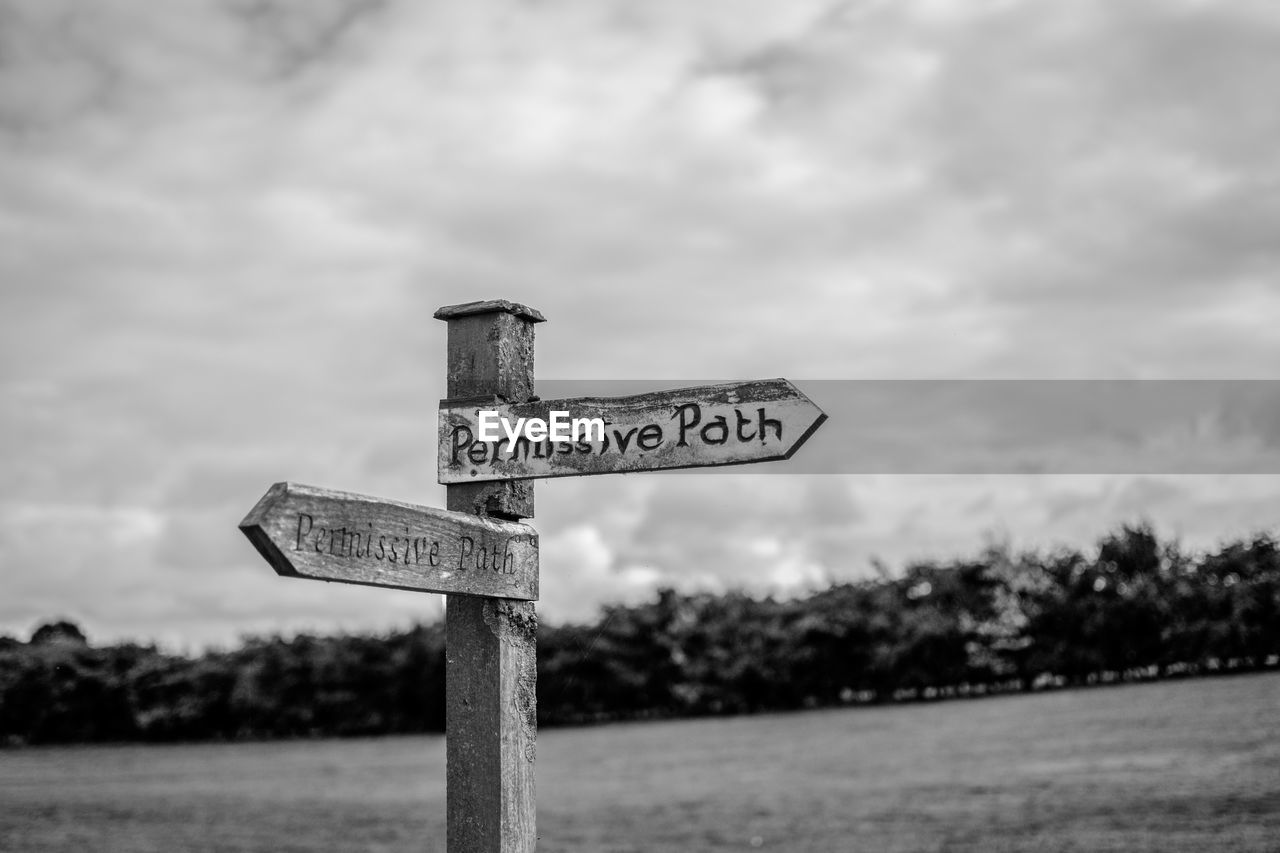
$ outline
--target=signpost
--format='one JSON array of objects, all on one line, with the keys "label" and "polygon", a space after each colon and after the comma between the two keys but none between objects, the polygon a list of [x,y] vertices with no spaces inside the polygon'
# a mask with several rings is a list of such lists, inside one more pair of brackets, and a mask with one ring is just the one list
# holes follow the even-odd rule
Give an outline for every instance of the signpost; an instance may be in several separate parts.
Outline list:
[{"label": "signpost", "polygon": [[[521,478],[538,478],[743,464],[789,458],[825,420],[825,414],[787,380],[776,379],[703,386],[618,398],[580,398],[522,403],[481,400],[463,402],[443,401],[439,417],[439,480],[445,484]],[[535,420],[556,425],[553,413],[560,412],[566,438],[512,438],[511,426]],[[494,420],[505,421],[508,427],[488,430],[498,438],[485,441],[481,412],[495,412]],[[570,431],[576,422],[600,420],[603,430],[582,429],[576,435]]]},{"label": "signpost", "polygon": [[280,575],[451,594],[464,594],[531,600],[537,599],[538,571],[538,538],[535,530],[525,525],[291,483],[274,484],[239,526],[255,547]]},{"label": "signpost", "polygon": [[[448,323],[447,395],[439,414],[439,482],[446,484],[446,511],[291,483],[275,483],[241,523],[239,528],[280,575],[446,593],[447,849],[453,853],[531,853],[536,847],[534,776],[536,725],[535,601],[538,593],[538,538],[534,530],[518,521],[534,516],[533,478],[741,464],[789,458],[827,417],[788,381],[782,379],[714,385],[627,397],[538,401],[533,392],[533,325],[545,320],[539,312],[503,299],[441,308],[434,316]],[[599,424],[595,434],[566,440],[551,436],[492,436],[489,421],[506,419],[507,428],[535,419],[555,423],[558,413]]]}]

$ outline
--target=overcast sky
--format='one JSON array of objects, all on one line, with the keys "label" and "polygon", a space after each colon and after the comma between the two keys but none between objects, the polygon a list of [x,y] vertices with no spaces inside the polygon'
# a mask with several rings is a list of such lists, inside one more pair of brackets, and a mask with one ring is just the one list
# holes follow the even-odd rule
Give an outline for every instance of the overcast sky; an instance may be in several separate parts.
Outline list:
[{"label": "overcast sky", "polygon": [[[445,326],[430,316],[442,304],[506,297],[541,310],[536,369],[544,379],[881,378],[1275,378],[1280,360],[1280,5],[1261,1],[992,2],[425,2],[0,0],[0,631],[23,637],[44,618],[72,617],[97,641],[137,637],[191,650],[250,632],[385,629],[440,615],[440,597],[277,578],[235,527],[272,481],[288,480],[436,505],[434,426],[444,376]],[[1022,546],[1085,545],[1110,526],[1144,516],[1196,548],[1279,521],[1280,476],[787,475],[593,476],[538,484],[544,619],[589,619],[601,602],[644,600],[660,585],[790,594],[914,558],[962,556],[995,537]]]}]

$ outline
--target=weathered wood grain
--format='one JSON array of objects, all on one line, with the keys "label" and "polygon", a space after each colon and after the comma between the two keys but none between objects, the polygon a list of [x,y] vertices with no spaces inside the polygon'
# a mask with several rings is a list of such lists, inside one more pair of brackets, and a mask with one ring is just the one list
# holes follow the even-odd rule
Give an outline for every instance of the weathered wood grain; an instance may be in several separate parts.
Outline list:
[{"label": "weathered wood grain", "polygon": [[[703,386],[619,398],[578,398],[520,403],[494,396],[483,399],[442,401],[439,417],[438,482],[450,484],[745,464],[789,458],[826,419],[826,415],[788,380],[775,379]],[[523,439],[513,442],[503,434],[497,441],[482,441],[478,414],[485,410],[497,411],[513,428],[519,418],[549,420],[551,411],[568,412],[570,418],[600,418],[607,424],[603,441],[595,434],[590,440],[533,442]]]},{"label": "weathered wood grain", "polygon": [[[447,849],[452,853],[532,853],[536,847],[535,762],[536,726],[536,615],[532,602],[484,599],[455,594],[446,602],[446,689]],[[440,309],[436,316],[449,322],[447,392],[451,398],[482,396],[521,404],[533,397],[534,323],[543,321],[542,314],[523,306],[499,300]],[[510,481],[469,483],[447,486],[448,509],[507,518],[524,518],[533,516],[533,482]]]},{"label": "weathered wood grain", "polygon": [[446,653],[447,813],[448,849],[457,853],[525,853],[536,848],[535,760],[536,756],[536,615],[532,603],[451,595],[446,603]]},{"label": "weathered wood grain", "polygon": [[273,484],[239,527],[279,575],[441,593],[457,593],[529,600],[538,597],[538,535],[527,525],[292,483]]},{"label": "weathered wood grain", "polygon": [[[442,308],[434,315],[448,322],[447,394],[449,398],[494,398],[514,402],[526,401],[534,397],[534,323],[545,321],[540,313],[525,306],[503,300],[492,300]],[[466,487],[447,490],[447,509],[515,520],[534,516],[533,484],[508,480],[495,480],[488,482],[468,481]]]},{"label": "weathered wood grain", "polygon": [[442,307],[433,314],[434,318],[449,321],[462,317],[476,315],[489,315],[503,313],[509,313],[532,323],[545,322],[545,318],[540,312],[525,305],[505,300],[483,300]]}]

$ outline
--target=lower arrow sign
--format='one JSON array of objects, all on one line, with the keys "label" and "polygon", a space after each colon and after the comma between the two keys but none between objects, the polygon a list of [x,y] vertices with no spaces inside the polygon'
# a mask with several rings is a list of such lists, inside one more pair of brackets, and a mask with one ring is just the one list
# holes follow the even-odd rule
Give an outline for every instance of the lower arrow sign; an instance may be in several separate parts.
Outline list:
[{"label": "lower arrow sign", "polygon": [[275,483],[238,526],[279,575],[441,593],[534,600],[538,597],[538,534],[526,525],[292,483]]}]

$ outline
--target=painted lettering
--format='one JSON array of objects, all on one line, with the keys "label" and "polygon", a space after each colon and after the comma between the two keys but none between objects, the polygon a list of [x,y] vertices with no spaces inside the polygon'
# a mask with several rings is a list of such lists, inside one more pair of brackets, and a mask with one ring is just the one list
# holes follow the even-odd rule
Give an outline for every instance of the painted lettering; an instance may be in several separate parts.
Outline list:
[{"label": "painted lettering", "polygon": [[474,437],[470,429],[464,425],[456,425],[452,431],[451,440],[452,449],[451,454],[452,464],[456,465],[459,464],[458,455],[462,449],[468,447],[472,444]]},{"label": "painted lettering", "polygon": [[[310,514],[299,513],[298,518],[298,527],[295,547],[294,551],[302,550],[302,543],[304,538],[311,530],[314,524],[314,519]],[[306,523],[306,530],[303,529],[304,518]]]},{"label": "painted lettering", "polygon": [[[700,434],[701,439],[707,444],[716,445],[724,444],[727,440],[729,435],[729,427],[726,419],[723,415],[718,415],[701,429]],[[713,431],[716,432],[713,438]]]},{"label": "painted lettering", "polygon": [[701,407],[696,403],[687,403],[677,406],[672,419],[678,419],[679,435],[677,447],[688,447],[687,433],[699,424],[701,420]]},{"label": "painted lettering", "polygon": [[616,428],[612,431],[617,444],[619,453],[625,455],[632,438],[639,429],[634,427],[623,435]]},{"label": "painted lettering", "polygon": [[663,438],[663,431],[661,426],[655,423],[650,423],[645,425],[641,428],[637,437],[637,444],[639,448],[644,451],[651,451],[655,450],[662,444]]},{"label": "painted lettering", "polygon": [[761,444],[766,443],[766,430],[772,427],[775,431],[776,437],[780,442],[782,439],[782,425],[781,420],[766,418],[766,409],[762,407],[758,409],[759,425],[758,430]]}]

